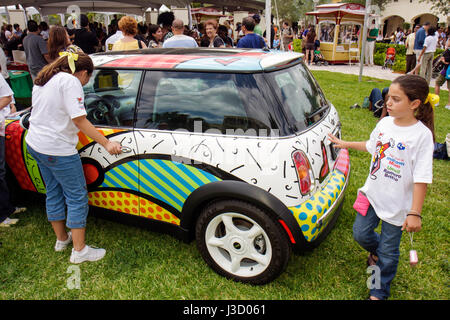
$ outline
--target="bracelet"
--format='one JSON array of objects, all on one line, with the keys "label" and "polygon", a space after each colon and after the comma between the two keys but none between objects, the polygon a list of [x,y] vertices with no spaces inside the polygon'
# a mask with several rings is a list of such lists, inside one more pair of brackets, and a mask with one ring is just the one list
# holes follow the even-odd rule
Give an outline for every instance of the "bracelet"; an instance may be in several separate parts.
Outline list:
[{"label": "bracelet", "polygon": [[421,220],[422,218],[423,217],[419,214],[407,214],[407,216],[416,216],[420,218]]}]

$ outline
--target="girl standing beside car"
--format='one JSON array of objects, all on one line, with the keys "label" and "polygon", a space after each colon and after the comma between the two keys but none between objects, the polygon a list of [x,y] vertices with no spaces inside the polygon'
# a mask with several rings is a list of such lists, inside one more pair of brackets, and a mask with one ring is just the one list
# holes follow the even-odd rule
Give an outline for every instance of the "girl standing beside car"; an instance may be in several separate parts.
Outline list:
[{"label": "girl standing beside car", "polygon": [[[415,75],[406,75],[397,78],[390,84],[386,106],[389,116],[382,119],[372,132],[368,141],[358,142],[342,140],[330,134],[330,141],[338,148],[350,148],[361,151],[366,151],[372,154],[370,173],[364,185],[359,191],[354,207],[358,211],[353,227],[353,238],[369,253],[368,266],[377,266],[380,271],[380,286],[371,289],[369,300],[384,300],[390,296],[390,285],[396,274],[399,261],[402,231],[415,232],[420,231],[422,226],[422,210],[428,184],[432,184],[434,137],[434,116],[428,84],[422,77]],[[381,234],[374,232],[381,220]]]},{"label": "girl standing beside car", "polygon": [[[31,112],[29,130],[26,137],[27,149],[36,161],[38,165],[46,186],[46,206],[47,216],[57,237],[54,251],[62,251],[73,241],[73,246],[70,263],[80,263],[86,261],[94,261],[102,259],[106,252],[103,248],[93,248],[85,244],[85,236],[86,220],[88,212],[88,195],[80,157],[76,148],[78,140],[78,134],[80,130],[102,146],[111,154],[121,154],[121,144],[109,140],[96,130],[87,118],[84,103],[84,94],[82,86],[88,82],[94,69],[93,63],[90,57],[83,53],[76,54],[68,52],[63,52],[58,59],[43,68],[35,80],[32,95],[33,108]],[[66,232],[65,225],[72,231]],[[65,212],[67,206],[67,219]]]}]

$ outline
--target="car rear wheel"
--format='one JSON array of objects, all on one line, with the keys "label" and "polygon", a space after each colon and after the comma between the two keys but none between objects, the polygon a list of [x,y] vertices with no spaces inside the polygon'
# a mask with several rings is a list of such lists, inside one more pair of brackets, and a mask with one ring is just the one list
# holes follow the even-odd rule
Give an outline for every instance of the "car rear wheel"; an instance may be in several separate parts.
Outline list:
[{"label": "car rear wheel", "polygon": [[212,202],[202,211],[197,221],[196,230],[197,245],[202,256],[209,266],[219,274],[234,280],[254,284],[264,284],[270,282],[281,274],[286,267],[289,259],[291,248],[284,231],[278,222],[264,211],[246,202],[234,200]]}]

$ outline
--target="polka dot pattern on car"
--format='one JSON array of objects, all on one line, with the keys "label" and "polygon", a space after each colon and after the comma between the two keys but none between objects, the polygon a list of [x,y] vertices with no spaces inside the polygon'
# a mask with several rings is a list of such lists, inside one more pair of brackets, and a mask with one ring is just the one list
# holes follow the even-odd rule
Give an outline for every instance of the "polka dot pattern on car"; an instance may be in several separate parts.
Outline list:
[{"label": "polka dot pattern on car", "polygon": [[101,190],[89,192],[89,205],[133,215],[166,222],[171,224],[180,225],[180,220],[174,215],[160,206],[146,199],[131,193],[121,191]]},{"label": "polka dot pattern on car", "polygon": [[317,222],[331,207],[338,198],[344,187],[346,180],[346,176],[337,170],[334,170],[331,175],[328,182],[321,190],[317,192],[308,200],[297,206],[289,208],[293,214],[301,229],[306,240],[310,242],[315,240],[319,235],[326,225],[317,226]]}]

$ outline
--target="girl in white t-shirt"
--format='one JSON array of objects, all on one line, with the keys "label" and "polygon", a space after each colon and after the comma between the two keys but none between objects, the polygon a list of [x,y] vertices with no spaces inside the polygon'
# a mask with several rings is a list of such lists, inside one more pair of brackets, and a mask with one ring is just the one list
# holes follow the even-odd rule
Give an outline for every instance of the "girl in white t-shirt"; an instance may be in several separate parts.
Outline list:
[{"label": "girl in white t-shirt", "polygon": [[[84,93],[82,88],[89,80],[94,68],[91,58],[82,52],[77,54],[65,52],[62,56],[43,68],[35,80],[32,95],[33,108],[31,112],[29,129],[26,139],[28,151],[37,162],[46,186],[46,206],[47,216],[57,237],[54,251],[63,251],[73,240],[73,247],[70,263],[80,263],[84,261],[95,261],[101,259],[105,254],[105,250],[91,248],[85,244],[85,229],[88,210],[88,195],[80,157],[76,148],[78,140],[78,134],[80,130],[102,146],[111,154],[121,154],[121,147],[119,143],[110,141],[105,137],[87,120],[84,104]],[[65,225],[72,231],[66,232]],[[67,219],[65,213],[67,205]]]},{"label": "girl in white t-shirt", "polygon": [[[402,231],[414,232],[421,231],[421,213],[428,184],[432,183],[432,166],[434,143],[434,118],[432,106],[429,102],[430,97],[427,82],[422,77],[415,75],[405,75],[394,80],[390,87],[386,104],[389,115],[378,122],[368,141],[360,142],[351,142],[341,140],[330,134],[329,139],[339,148],[351,148],[362,151],[369,151],[372,155],[372,160],[369,175],[364,185],[360,190],[354,208],[358,210],[353,228],[353,234],[356,241],[369,252],[368,264],[379,268],[379,285],[371,288],[370,299],[375,300],[388,298],[390,294],[390,284],[396,274],[400,251],[399,249]],[[381,235],[374,231],[381,219],[382,223]]]}]

